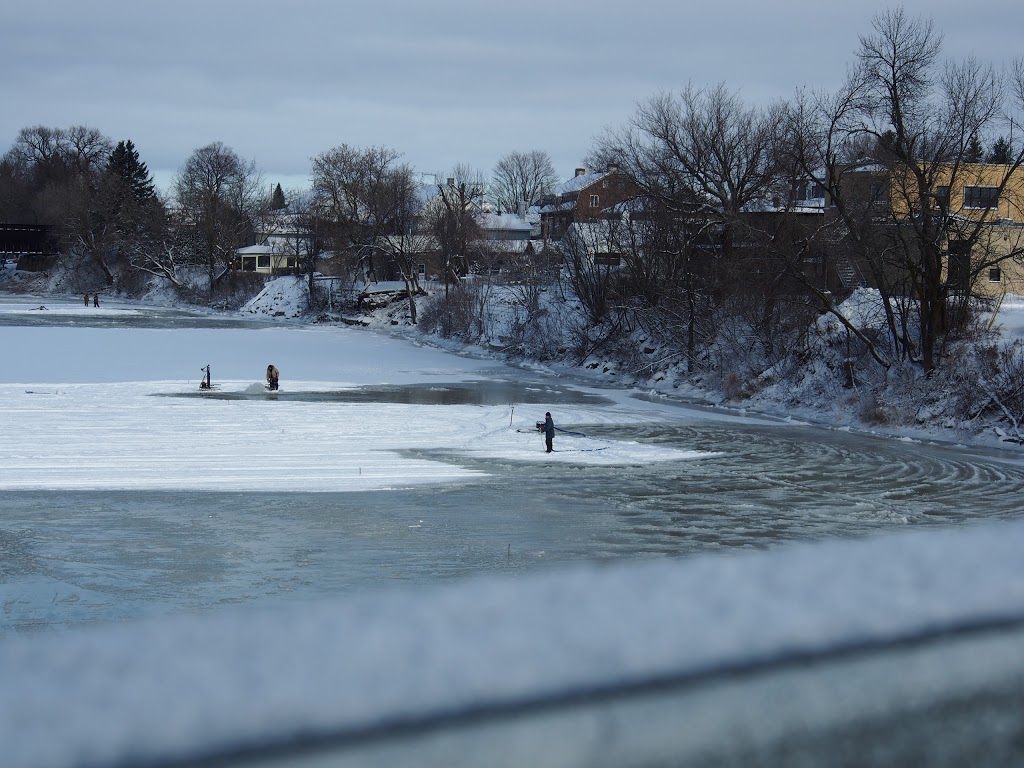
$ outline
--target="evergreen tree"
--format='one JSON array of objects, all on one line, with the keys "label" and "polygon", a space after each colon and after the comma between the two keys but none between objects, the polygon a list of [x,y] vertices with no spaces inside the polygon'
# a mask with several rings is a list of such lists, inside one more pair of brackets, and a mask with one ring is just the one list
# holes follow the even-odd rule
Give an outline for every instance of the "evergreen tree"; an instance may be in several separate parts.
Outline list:
[{"label": "evergreen tree", "polygon": [[154,183],[146,164],[140,160],[139,154],[131,140],[121,140],[111,153],[107,167],[110,172],[122,182],[124,192],[131,195],[137,205],[145,206],[156,200],[156,192]]},{"label": "evergreen tree", "polygon": [[287,203],[281,185],[278,183],[273,193],[270,208],[272,210],[282,210],[287,207]]},{"label": "evergreen tree", "polygon": [[1006,138],[1001,136],[995,143],[987,158],[988,163],[1001,164],[1009,164],[1013,153],[1011,144]]},{"label": "evergreen tree", "polygon": [[968,143],[964,156],[964,161],[970,163],[981,163],[984,157],[984,151],[982,146],[976,135],[972,135]]}]

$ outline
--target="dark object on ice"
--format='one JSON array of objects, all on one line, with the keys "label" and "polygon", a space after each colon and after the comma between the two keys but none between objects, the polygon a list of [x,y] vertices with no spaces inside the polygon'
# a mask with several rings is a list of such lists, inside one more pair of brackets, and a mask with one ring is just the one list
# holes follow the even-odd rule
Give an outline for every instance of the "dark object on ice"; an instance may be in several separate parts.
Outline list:
[{"label": "dark object on ice", "polygon": [[272,391],[277,391],[279,384],[279,370],[271,363],[267,368],[267,372],[266,376],[267,380],[267,388]]},{"label": "dark object on ice", "polygon": [[97,293],[93,295],[93,305],[94,307],[98,307],[100,306],[98,293]]},{"label": "dark object on ice", "polygon": [[209,364],[200,370],[206,373],[200,384],[200,389],[207,389],[207,390],[212,388],[211,376],[210,371],[210,366]]},{"label": "dark object on ice", "polygon": [[85,292],[84,297],[84,306],[88,307],[89,305],[89,294]]},{"label": "dark object on ice", "polygon": [[547,412],[543,424],[543,431],[545,436],[546,452],[553,452],[553,439],[555,431],[555,427],[550,412]]}]

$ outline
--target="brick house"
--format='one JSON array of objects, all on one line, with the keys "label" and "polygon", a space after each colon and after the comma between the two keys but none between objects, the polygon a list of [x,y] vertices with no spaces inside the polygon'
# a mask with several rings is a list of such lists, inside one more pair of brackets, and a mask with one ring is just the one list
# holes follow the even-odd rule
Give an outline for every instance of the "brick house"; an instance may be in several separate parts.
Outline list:
[{"label": "brick house", "polygon": [[577,168],[573,177],[555,187],[536,209],[540,216],[541,238],[546,248],[548,242],[559,240],[571,225],[596,221],[617,215],[612,210],[619,204],[636,195],[638,191],[634,183],[615,166],[610,166],[605,172],[589,173],[583,168]]}]

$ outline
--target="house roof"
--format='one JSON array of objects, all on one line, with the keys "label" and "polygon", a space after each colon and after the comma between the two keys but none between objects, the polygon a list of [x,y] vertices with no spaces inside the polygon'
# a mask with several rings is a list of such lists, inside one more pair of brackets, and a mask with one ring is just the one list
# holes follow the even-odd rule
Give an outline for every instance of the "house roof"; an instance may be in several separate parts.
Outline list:
[{"label": "house roof", "polygon": [[253,245],[236,249],[236,254],[241,256],[248,255],[263,255],[275,253],[275,249],[271,246],[267,245]]},{"label": "house roof", "polygon": [[586,173],[572,177],[558,185],[552,190],[553,194],[559,196],[576,193],[585,188],[609,175],[609,172],[601,172],[599,173]]},{"label": "house roof", "polygon": [[516,214],[512,213],[484,213],[479,215],[477,220],[481,229],[486,230],[492,230],[517,231],[528,232],[532,229],[532,225],[528,221]]}]

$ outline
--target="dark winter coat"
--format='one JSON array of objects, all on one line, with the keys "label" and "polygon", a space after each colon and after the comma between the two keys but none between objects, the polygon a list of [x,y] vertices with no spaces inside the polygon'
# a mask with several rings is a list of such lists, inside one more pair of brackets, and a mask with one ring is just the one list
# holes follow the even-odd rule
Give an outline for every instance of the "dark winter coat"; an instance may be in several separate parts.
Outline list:
[{"label": "dark winter coat", "polygon": [[544,433],[547,438],[554,438],[555,429],[553,421],[551,417],[547,416],[544,423]]}]

